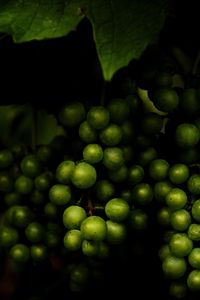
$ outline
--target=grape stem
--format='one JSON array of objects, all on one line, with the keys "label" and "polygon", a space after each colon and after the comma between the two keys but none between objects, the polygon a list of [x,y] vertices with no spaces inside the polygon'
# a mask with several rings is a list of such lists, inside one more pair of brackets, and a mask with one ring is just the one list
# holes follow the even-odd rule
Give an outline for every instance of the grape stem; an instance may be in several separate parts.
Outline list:
[{"label": "grape stem", "polygon": [[35,153],[36,147],[36,141],[37,129],[36,122],[37,118],[37,114],[35,110],[36,109],[32,109],[32,143],[31,147],[32,145],[32,149]]},{"label": "grape stem", "polygon": [[198,49],[198,50],[195,61],[194,62],[192,70],[192,75],[196,75],[197,72],[200,59],[200,49]]}]

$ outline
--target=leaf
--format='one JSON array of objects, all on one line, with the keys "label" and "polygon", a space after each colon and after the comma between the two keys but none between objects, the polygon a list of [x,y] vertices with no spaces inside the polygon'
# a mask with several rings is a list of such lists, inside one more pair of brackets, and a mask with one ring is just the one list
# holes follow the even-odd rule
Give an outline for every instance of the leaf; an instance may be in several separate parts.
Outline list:
[{"label": "leaf", "polygon": [[144,0],[100,0],[91,2],[89,15],[94,27],[94,36],[98,53],[102,66],[105,80],[110,80],[113,74],[119,69],[127,64],[131,59],[139,57],[149,43],[155,42],[165,21],[166,13],[167,15],[169,1],[165,0],[161,1],[157,0],[148,1]]},{"label": "leaf", "polygon": [[150,1],[142,0],[94,0],[18,0],[12,0],[8,1],[2,0],[0,6],[0,32],[6,32],[12,35],[14,42],[24,42],[37,39],[37,40],[54,38],[66,35],[72,30],[74,30],[83,17],[87,15],[93,26],[93,33],[98,55],[105,80],[110,80],[113,74],[119,69],[127,64],[131,59],[139,57],[147,45],[155,41],[164,23],[168,8],[169,0],[154,0]]},{"label": "leaf", "polygon": [[[38,111],[35,118],[34,118],[32,106],[28,103],[23,105],[9,105],[0,107],[0,133],[1,131],[0,140],[0,144],[4,146],[4,147],[8,147],[16,143],[22,143],[26,145],[32,146],[34,137],[36,145],[43,144],[48,144],[52,139],[58,135],[64,135],[65,133],[62,127],[58,125],[56,118],[52,115],[49,114],[44,111]],[[35,127],[35,132],[32,131]],[[35,121],[35,126],[33,126]]]},{"label": "leaf", "polygon": [[32,131],[32,125],[33,119],[32,108],[29,104],[26,104],[22,105],[13,105],[1,106],[0,109],[0,142],[4,147],[9,146],[15,143],[24,143],[28,145],[31,145],[32,139],[31,135]]},{"label": "leaf", "polygon": [[65,131],[64,131],[63,127],[59,126],[56,119],[52,114],[48,114],[44,111],[39,111],[37,112],[36,121],[36,142],[38,145],[41,144],[49,144],[53,139],[55,137],[59,135],[65,135]]},{"label": "leaf", "polygon": [[38,40],[63,36],[75,29],[77,25],[84,15],[81,12],[84,6],[85,0],[15,0],[3,1],[1,0],[0,7],[0,32],[5,32],[12,35],[15,42],[23,42],[33,40]]}]

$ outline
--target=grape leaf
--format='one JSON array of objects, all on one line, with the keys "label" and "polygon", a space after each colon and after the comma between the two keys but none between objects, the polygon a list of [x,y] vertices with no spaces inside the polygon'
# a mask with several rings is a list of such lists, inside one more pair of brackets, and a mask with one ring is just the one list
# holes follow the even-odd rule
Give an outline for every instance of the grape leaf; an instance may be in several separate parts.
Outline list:
[{"label": "grape leaf", "polygon": [[48,114],[43,110],[37,112],[36,121],[36,142],[38,145],[41,144],[46,144],[50,143],[53,139],[55,137],[59,135],[65,135],[65,131],[64,131],[63,127],[59,126],[56,119],[52,114]]},{"label": "grape leaf", "polygon": [[165,0],[161,1],[157,0],[148,1],[144,0],[94,0],[18,0],[11,0],[9,1],[1,1],[0,6],[0,32],[5,32],[12,35],[14,42],[24,42],[36,39],[38,40],[59,37],[66,35],[72,30],[74,30],[83,17],[87,16],[92,23],[95,42],[104,77],[107,80],[111,79],[112,75],[120,68],[127,64],[133,58],[138,58],[148,44],[155,41],[164,23],[170,0]]},{"label": "grape leaf", "polygon": [[27,103],[23,105],[8,105],[0,107],[0,130],[1,134],[0,139],[0,144],[5,147],[11,146],[16,143],[22,143],[31,146],[33,145],[33,138],[36,145],[42,144],[46,144],[50,143],[52,139],[58,135],[65,135],[64,131],[62,127],[58,125],[56,118],[52,115],[47,113],[44,111],[37,111],[34,118],[32,106],[28,103]]},{"label": "grape leaf", "polygon": [[133,1],[125,0],[103,0],[91,2],[89,14],[94,27],[94,36],[98,53],[103,69],[105,79],[109,80],[116,71],[127,64],[133,58],[139,58],[141,54],[149,43],[156,42],[161,29],[164,25],[165,19],[169,9],[169,1],[165,0],[161,1],[157,0],[148,1],[144,0],[131,0]]}]

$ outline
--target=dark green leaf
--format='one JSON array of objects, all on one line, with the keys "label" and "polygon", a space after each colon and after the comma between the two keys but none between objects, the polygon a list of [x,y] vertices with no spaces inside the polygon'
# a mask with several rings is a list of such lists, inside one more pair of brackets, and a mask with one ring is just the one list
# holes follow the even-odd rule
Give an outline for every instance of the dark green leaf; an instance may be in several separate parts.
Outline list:
[{"label": "dark green leaf", "polygon": [[94,0],[33,0],[11,0],[1,2],[0,7],[0,32],[6,32],[12,35],[15,42],[23,42],[38,39],[48,39],[67,35],[70,31],[75,29],[77,25],[84,16],[87,16],[92,23],[95,42],[102,69],[105,80],[110,80],[114,72],[128,63],[133,58],[138,58],[148,44],[155,41],[164,23],[168,6],[170,0],[154,0],[150,1],[142,0]]}]

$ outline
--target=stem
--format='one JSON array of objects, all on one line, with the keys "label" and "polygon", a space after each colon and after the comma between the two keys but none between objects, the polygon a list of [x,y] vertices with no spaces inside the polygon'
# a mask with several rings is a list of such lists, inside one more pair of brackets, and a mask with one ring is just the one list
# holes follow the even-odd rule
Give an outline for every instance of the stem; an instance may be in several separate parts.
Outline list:
[{"label": "stem", "polygon": [[193,65],[192,71],[192,75],[196,75],[197,72],[200,59],[200,49],[198,49],[197,55]]},{"label": "stem", "polygon": [[35,153],[36,149],[36,143],[37,129],[36,122],[37,118],[37,114],[35,110],[36,109],[32,109],[32,143],[31,147],[32,145],[32,149]]},{"label": "stem", "polygon": [[102,85],[101,94],[100,101],[100,105],[104,106],[105,104],[105,94],[106,84],[107,84],[105,80],[103,80]]}]

